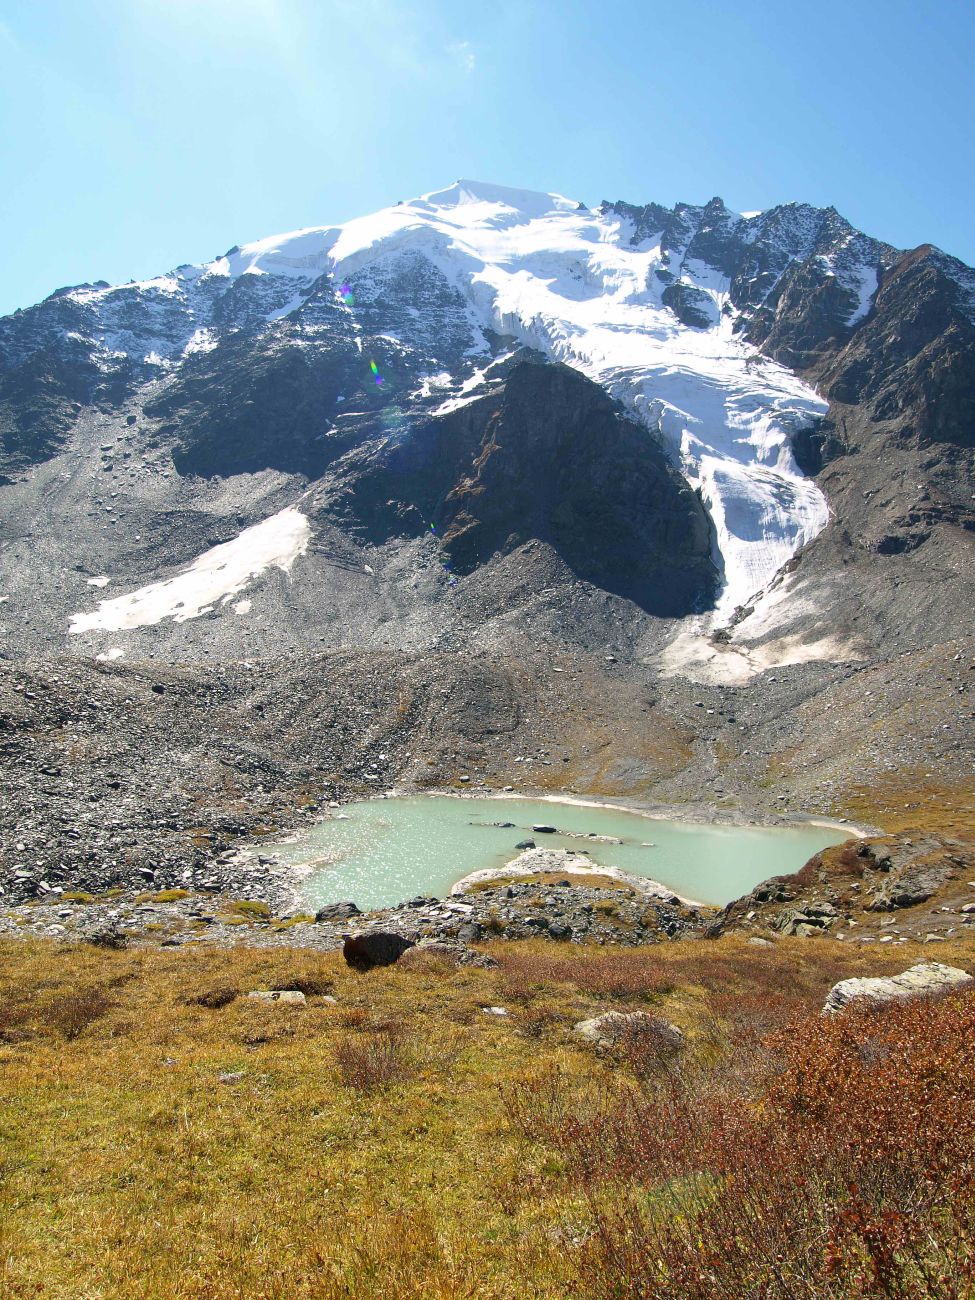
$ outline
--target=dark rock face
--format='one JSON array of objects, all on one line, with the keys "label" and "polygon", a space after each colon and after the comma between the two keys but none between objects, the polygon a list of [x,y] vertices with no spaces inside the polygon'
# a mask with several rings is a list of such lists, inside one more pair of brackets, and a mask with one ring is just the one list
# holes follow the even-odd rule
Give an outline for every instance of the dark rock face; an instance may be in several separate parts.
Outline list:
[{"label": "dark rock face", "polygon": [[676,616],[706,605],[715,587],[707,518],[700,501],[642,429],[626,418],[598,387],[567,367],[524,365],[511,372],[498,413],[488,424],[470,473],[449,492],[442,509],[444,541],[459,571],[465,572],[532,537],[551,544],[577,576],[634,601],[649,612]]},{"label": "dark rock face", "polygon": [[458,572],[467,574],[496,554],[506,554],[529,540],[547,542],[578,577],[633,600],[652,613],[679,614],[707,605],[715,585],[707,520],[700,502],[641,428],[625,418],[599,388],[567,367],[526,364],[513,369],[499,397],[488,399],[490,408],[472,415],[472,430],[481,434],[466,463],[458,467],[436,515],[444,544]]},{"label": "dark rock face", "polygon": [[350,385],[354,352],[348,339],[337,339],[332,349],[310,351],[300,347],[285,326],[272,337],[233,334],[213,350],[190,358],[163,394],[145,406],[146,414],[161,421],[160,435],[175,438],[173,461],[179,474],[210,476],[273,469],[317,478],[335,453],[324,433],[335,411],[337,394]]},{"label": "dark rock face", "polygon": [[360,935],[346,938],[343,947],[343,955],[348,965],[358,971],[367,971],[376,967],[394,964],[407,949],[413,946],[413,941],[395,932],[375,931]]},{"label": "dark rock face", "polygon": [[650,613],[677,616],[706,606],[716,586],[707,517],[701,502],[643,429],[625,417],[603,390],[569,367],[538,362],[532,354],[523,354],[497,388],[461,409],[431,420],[407,421],[402,436],[359,446],[335,464],[322,486],[322,506],[329,516],[378,545],[393,535],[419,535],[433,523],[454,570],[463,575],[531,540],[548,543],[577,577],[634,601]]}]

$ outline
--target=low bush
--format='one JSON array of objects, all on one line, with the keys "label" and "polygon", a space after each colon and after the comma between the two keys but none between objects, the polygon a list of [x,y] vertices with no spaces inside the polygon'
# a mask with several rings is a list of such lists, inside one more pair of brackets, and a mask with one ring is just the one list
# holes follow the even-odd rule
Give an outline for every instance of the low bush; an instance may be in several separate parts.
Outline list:
[{"label": "low bush", "polygon": [[388,1026],[377,1032],[345,1037],[335,1045],[334,1055],[343,1084],[364,1093],[370,1093],[406,1081],[414,1075],[416,1067],[408,1042],[402,1034]]},{"label": "low bush", "polygon": [[188,998],[187,1003],[191,1005],[196,1005],[210,1009],[220,1009],[232,1003],[239,995],[239,989],[233,986],[226,985],[215,987]]},{"label": "low bush", "polygon": [[275,986],[282,990],[302,992],[306,997],[330,995],[334,988],[334,979],[328,975],[311,973],[303,973],[287,978]]},{"label": "low bush", "polygon": [[[510,1119],[528,1138],[556,1149],[588,1201],[593,1231],[581,1258],[584,1295],[598,1297],[655,1297],[661,1300],[737,1300],[744,1296],[812,1300],[888,1297],[893,1300],[961,1300],[975,1294],[975,994],[830,1017],[807,1017],[772,1035],[761,1082],[751,1064],[741,1069],[759,1089],[754,1099],[728,1086],[738,1073],[725,1059],[712,1069],[669,1071],[650,1092],[629,1086],[573,1098],[564,1077],[539,1080],[507,1092]],[[752,1043],[726,1039],[722,1058],[751,1054]]]},{"label": "low bush", "polygon": [[228,904],[226,910],[231,916],[235,915],[246,919],[265,920],[271,917],[271,909],[267,903],[259,900],[237,900]]},{"label": "low bush", "polygon": [[642,950],[611,950],[590,955],[526,952],[520,949],[498,952],[502,973],[502,989],[512,999],[527,998],[543,984],[567,984],[594,997],[651,1000],[668,993],[674,986],[673,974],[649,952]]},{"label": "low bush", "polygon": [[76,1038],[93,1023],[105,1015],[115,1004],[103,989],[90,986],[71,993],[59,993],[51,998],[43,1007],[41,1012],[44,1022],[69,1041]]}]

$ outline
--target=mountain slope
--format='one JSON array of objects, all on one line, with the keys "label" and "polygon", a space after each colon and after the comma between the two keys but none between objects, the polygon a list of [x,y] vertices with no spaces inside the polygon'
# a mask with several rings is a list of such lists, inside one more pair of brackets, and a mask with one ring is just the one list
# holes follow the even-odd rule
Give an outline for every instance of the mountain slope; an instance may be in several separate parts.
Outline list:
[{"label": "mountain slope", "polygon": [[[698,614],[663,657],[664,670],[734,678],[791,658],[858,656],[890,635],[884,593],[892,581],[925,589],[926,621],[950,621],[960,604],[944,597],[944,573],[964,586],[971,566],[952,564],[972,536],[973,272],[928,246],[905,255],[856,231],[834,211],[793,204],[743,218],[715,199],[703,207],[609,204],[590,210],[568,199],[467,181],[357,221],[266,239],[143,283],[78,286],[0,322],[0,435],[8,548],[0,562],[6,639],[11,648],[60,646],[108,655],[283,652],[319,643],[434,644],[444,636],[488,635],[484,617],[595,643],[625,639],[635,653],[655,654],[672,633],[645,616]],[[609,448],[598,430],[547,428],[539,417],[553,382],[526,361],[525,347],[585,374],[621,405],[603,427],[628,433]],[[624,602],[580,625],[538,608],[554,577],[556,588],[601,609],[600,590]],[[294,511],[304,544],[281,563],[249,549]],[[661,450],[682,473],[708,515],[716,584],[701,550],[703,517],[660,461]],[[437,472],[407,486],[406,466],[424,445],[437,447]],[[657,491],[642,491],[627,468],[655,461]],[[487,429],[500,400],[504,408],[500,456]],[[513,607],[495,594],[495,569],[520,596]],[[160,616],[141,625],[116,614],[148,606]],[[617,529],[611,521],[613,473],[623,483]],[[533,390],[526,401],[511,399],[511,382]],[[587,492],[605,501],[587,516]],[[180,604],[187,583],[201,599]]]}]

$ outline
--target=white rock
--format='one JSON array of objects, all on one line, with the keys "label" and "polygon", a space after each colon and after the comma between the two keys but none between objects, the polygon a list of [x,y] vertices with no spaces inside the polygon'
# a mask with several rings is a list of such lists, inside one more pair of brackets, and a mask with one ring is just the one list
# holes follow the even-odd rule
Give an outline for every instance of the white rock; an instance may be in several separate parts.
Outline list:
[{"label": "white rock", "polygon": [[931,962],[916,964],[898,976],[867,978],[856,977],[839,982],[831,989],[823,1009],[824,1013],[832,1013],[840,1010],[854,1000],[865,999],[882,1002],[916,996],[947,992],[973,983],[972,977],[961,969]]},{"label": "white rock", "polygon": [[304,993],[294,990],[271,990],[269,991],[252,991],[247,994],[249,999],[265,1002],[279,1002],[300,1005],[304,1005],[306,1001]]}]

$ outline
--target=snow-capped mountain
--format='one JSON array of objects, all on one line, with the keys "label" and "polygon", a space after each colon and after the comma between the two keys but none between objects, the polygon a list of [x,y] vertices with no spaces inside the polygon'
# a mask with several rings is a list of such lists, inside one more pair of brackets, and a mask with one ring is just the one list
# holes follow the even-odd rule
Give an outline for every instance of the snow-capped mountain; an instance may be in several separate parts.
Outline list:
[{"label": "snow-capped mountain", "polygon": [[[752,214],[734,214],[715,198],[704,207],[616,204],[592,208],[556,195],[466,181],[346,224],[302,230],[233,248],[204,266],[183,266],[159,278],[114,287],[101,283],[60,290],[38,305],[0,321],[0,432],[14,535],[21,524],[46,530],[30,582],[57,588],[64,634],[109,655],[124,648],[102,646],[101,635],[217,614],[246,619],[263,574],[292,574],[276,598],[321,638],[321,617],[307,618],[301,568],[328,552],[334,568],[384,581],[376,566],[351,556],[349,546],[386,545],[398,536],[437,546],[431,572],[453,594],[459,579],[534,539],[553,546],[575,575],[654,613],[696,615],[692,637],[720,632],[718,650],[735,640],[766,638],[811,601],[781,577],[783,566],[824,531],[836,501],[810,473],[862,449],[850,428],[897,419],[898,410],[936,424],[969,387],[975,275],[964,265],[931,248],[904,254],[853,229],[834,211],[796,203]],[[589,558],[584,485],[599,476],[582,451],[588,437],[606,440],[604,470],[618,477],[594,489]],[[536,363],[562,362],[615,400],[612,418],[586,390],[562,380],[553,388]],[[74,594],[49,576],[72,533],[71,551],[96,589]],[[531,474],[561,475],[558,497],[542,509],[512,486]],[[401,625],[427,616],[403,609],[403,571],[389,558],[394,614],[379,621]],[[833,634],[811,639],[818,655],[854,653]],[[23,568],[10,564],[6,577],[9,606],[23,595]],[[328,588],[340,626],[358,597]],[[939,391],[949,399],[936,419],[928,377],[940,364]],[[591,428],[576,427],[572,405],[589,413]],[[612,546],[614,490],[621,508]],[[557,430],[551,404],[564,403]]]}]

